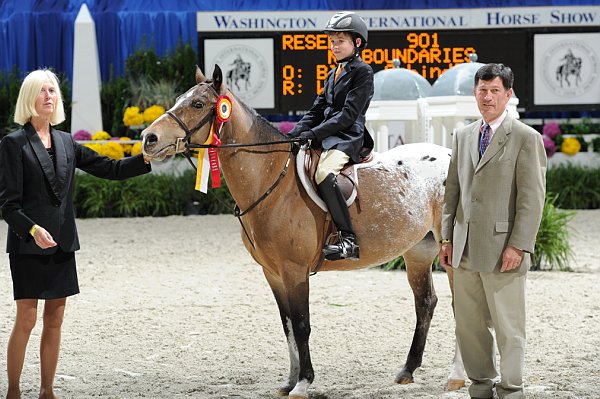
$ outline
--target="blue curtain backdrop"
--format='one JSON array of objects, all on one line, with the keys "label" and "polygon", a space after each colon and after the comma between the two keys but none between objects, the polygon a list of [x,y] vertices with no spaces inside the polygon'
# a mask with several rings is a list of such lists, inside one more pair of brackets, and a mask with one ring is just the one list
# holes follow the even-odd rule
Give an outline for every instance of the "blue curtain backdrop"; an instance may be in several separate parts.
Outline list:
[{"label": "blue curtain backdrop", "polygon": [[71,78],[75,19],[82,4],[86,3],[95,21],[102,81],[108,80],[111,68],[116,76],[122,75],[126,58],[143,44],[152,45],[160,57],[175,48],[179,42],[190,43],[197,49],[196,11],[316,10],[374,9],[490,8],[501,7],[591,5],[598,4],[598,0],[305,0],[233,0],[228,2],[209,0],[65,0],[0,0],[0,73],[8,73],[15,65],[22,73],[42,67],[51,67]]}]

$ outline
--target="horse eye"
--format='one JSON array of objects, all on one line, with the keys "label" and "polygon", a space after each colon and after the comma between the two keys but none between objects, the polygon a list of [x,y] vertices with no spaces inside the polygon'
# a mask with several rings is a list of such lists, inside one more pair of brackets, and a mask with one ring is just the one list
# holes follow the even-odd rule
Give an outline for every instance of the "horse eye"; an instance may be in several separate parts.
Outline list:
[{"label": "horse eye", "polygon": [[192,104],[193,107],[198,109],[202,109],[204,107],[204,103],[203,103],[200,101],[194,101]]}]

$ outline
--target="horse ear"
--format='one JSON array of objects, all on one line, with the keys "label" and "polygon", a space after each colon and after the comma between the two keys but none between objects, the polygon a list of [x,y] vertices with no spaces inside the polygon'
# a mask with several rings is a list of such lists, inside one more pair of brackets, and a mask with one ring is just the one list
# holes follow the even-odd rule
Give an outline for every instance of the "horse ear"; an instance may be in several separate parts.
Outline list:
[{"label": "horse ear", "polygon": [[219,65],[215,64],[215,68],[213,74],[213,85],[217,92],[221,92],[220,91],[223,81],[222,71]]},{"label": "horse ear", "polygon": [[199,84],[205,81],[206,81],[206,79],[204,75],[198,65],[196,65],[196,83]]}]

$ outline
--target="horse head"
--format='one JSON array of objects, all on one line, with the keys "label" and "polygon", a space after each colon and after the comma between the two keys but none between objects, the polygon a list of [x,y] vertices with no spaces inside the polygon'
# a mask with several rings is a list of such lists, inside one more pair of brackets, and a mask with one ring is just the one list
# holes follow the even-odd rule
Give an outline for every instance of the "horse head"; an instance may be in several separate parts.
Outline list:
[{"label": "horse head", "polygon": [[142,150],[147,157],[160,161],[177,153],[186,151],[186,144],[205,144],[209,138],[216,113],[216,106],[219,96],[229,92],[223,82],[223,75],[220,67],[216,64],[211,81],[207,80],[200,68],[196,65],[196,85],[178,97],[173,107],[157,119],[142,132]]}]

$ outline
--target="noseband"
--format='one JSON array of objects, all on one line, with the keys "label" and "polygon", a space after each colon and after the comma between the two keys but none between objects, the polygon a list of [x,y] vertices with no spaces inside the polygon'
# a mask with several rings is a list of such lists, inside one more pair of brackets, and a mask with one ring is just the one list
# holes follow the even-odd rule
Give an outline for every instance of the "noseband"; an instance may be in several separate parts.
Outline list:
[{"label": "noseband", "polygon": [[190,129],[187,126],[178,116],[169,110],[165,113],[177,122],[177,123],[185,133],[185,137],[181,138],[177,138],[175,146],[175,153],[184,153],[184,156],[191,148],[196,148],[190,141],[191,137],[200,129],[210,121],[214,124],[215,114],[214,108],[209,111],[209,112],[194,128]]}]

